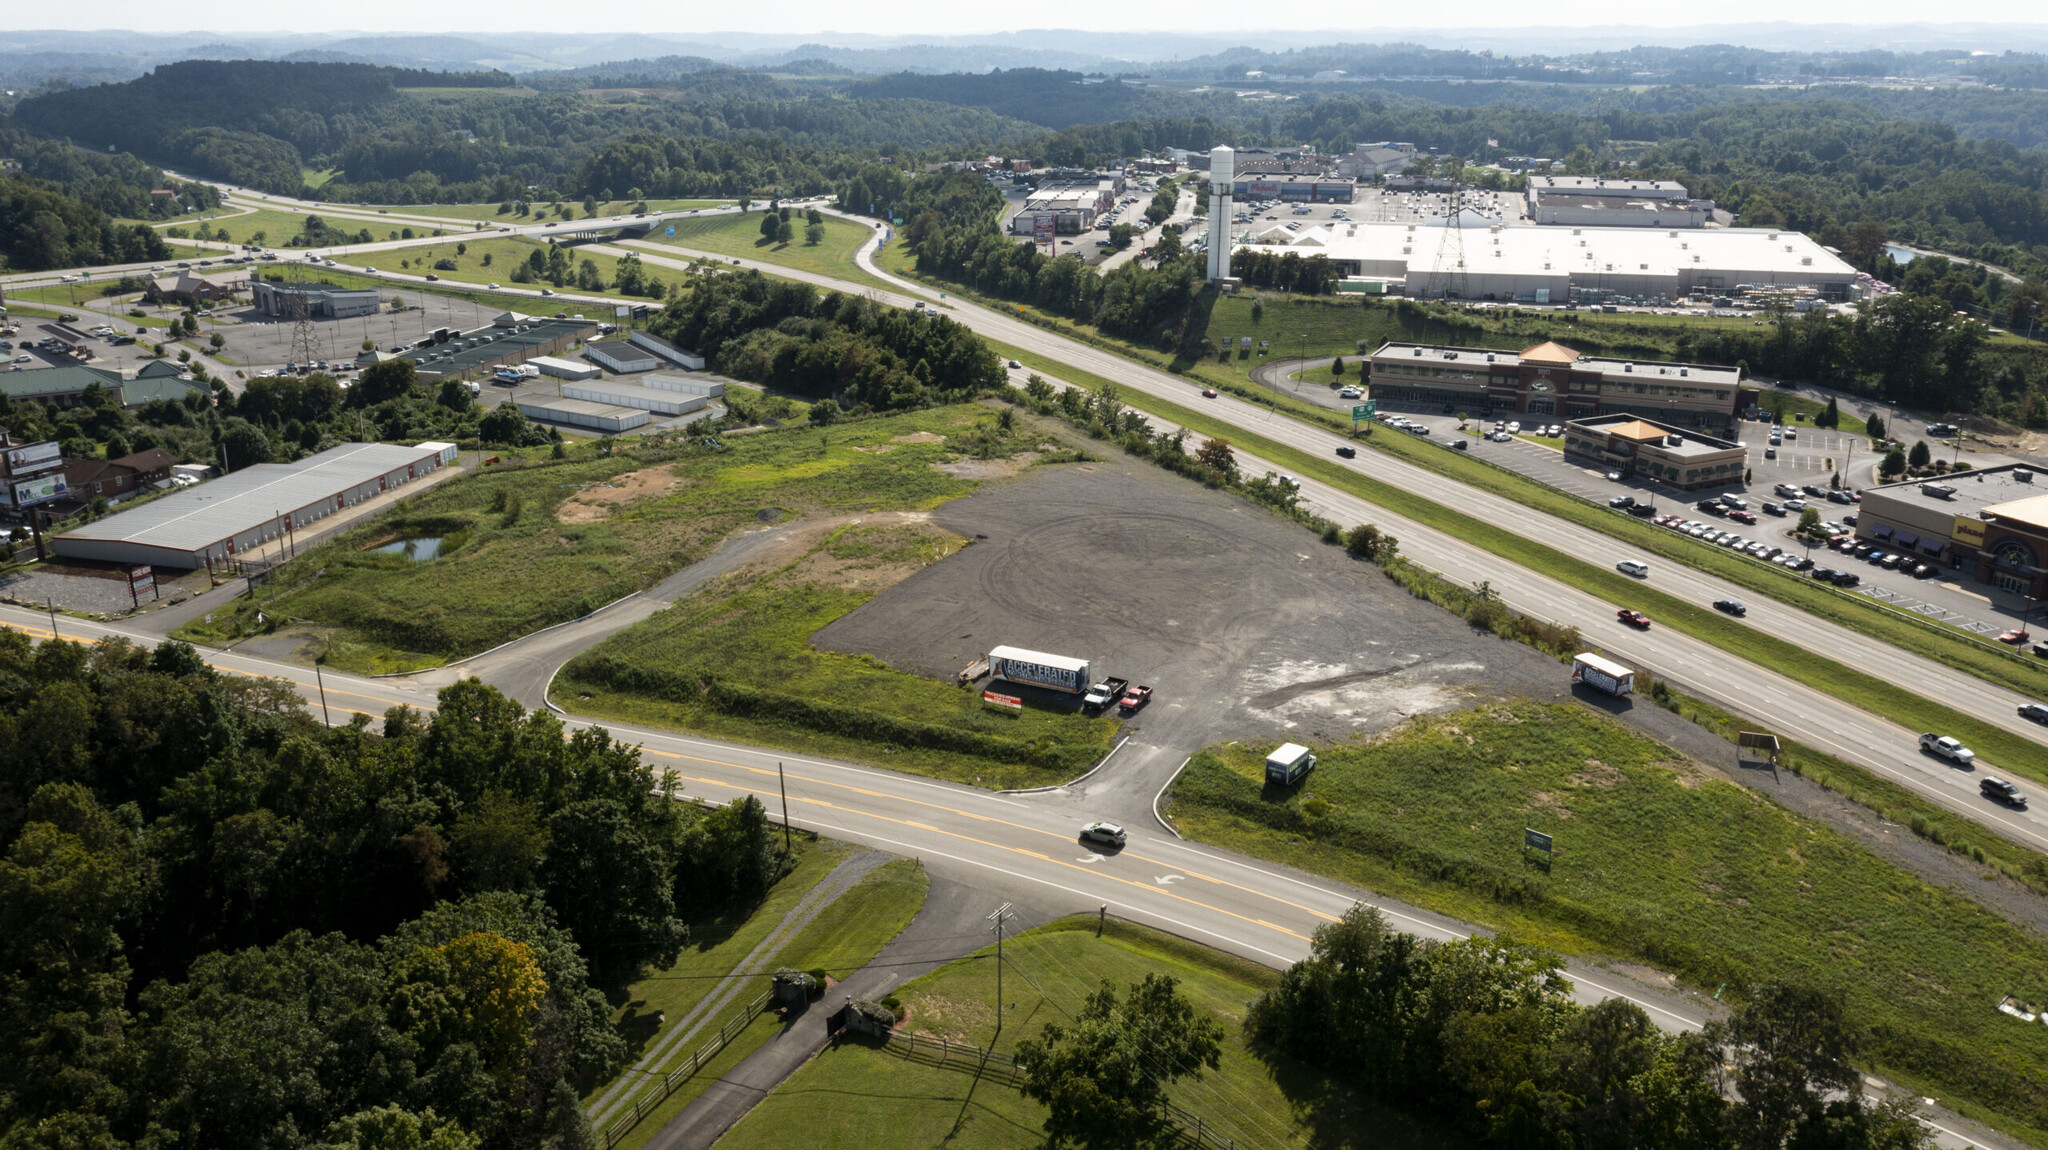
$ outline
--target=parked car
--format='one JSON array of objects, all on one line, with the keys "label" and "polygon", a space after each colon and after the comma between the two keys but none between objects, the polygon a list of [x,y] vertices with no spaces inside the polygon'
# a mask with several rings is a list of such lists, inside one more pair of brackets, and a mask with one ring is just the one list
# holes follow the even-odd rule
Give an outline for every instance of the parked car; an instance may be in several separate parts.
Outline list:
[{"label": "parked car", "polygon": [[2030,638],[2029,632],[2023,629],[2013,629],[2001,632],[1997,637],[1997,641],[2016,646],[2022,645],[2028,642]]}]

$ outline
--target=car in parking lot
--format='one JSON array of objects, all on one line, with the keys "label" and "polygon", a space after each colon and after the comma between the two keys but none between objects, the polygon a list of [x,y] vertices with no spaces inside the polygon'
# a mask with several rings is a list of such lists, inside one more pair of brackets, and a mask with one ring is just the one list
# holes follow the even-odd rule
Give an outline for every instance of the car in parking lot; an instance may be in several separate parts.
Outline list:
[{"label": "car in parking lot", "polygon": [[1713,601],[1713,607],[1724,613],[1740,617],[1746,615],[1746,606],[1741,601],[1728,598],[1724,598]]},{"label": "car in parking lot", "polygon": [[2001,632],[1996,638],[1999,642],[2017,646],[2027,643],[2030,638],[2030,633],[2023,629],[2012,629]]},{"label": "car in parking lot", "polygon": [[1840,490],[1832,490],[1827,492],[1825,498],[1830,502],[1841,504],[1849,504],[1857,502],[1851,493]]},{"label": "car in parking lot", "polygon": [[1347,386],[1339,390],[1339,397],[1347,399],[1354,399],[1361,398],[1363,394],[1361,390],[1354,386]]},{"label": "car in parking lot", "polygon": [[1829,492],[1829,489],[1816,484],[1808,484],[1803,486],[1802,490],[1808,495],[1817,498],[1826,498]]},{"label": "car in parking lot", "polygon": [[1092,842],[1120,848],[1127,844],[1127,832],[1118,824],[1098,821],[1085,824],[1080,831],[1080,839],[1085,842]]},{"label": "car in parking lot", "polygon": [[1648,565],[1639,561],[1631,560],[1621,560],[1616,565],[1617,571],[1637,578],[1647,578],[1650,572]]},{"label": "car in parking lot", "polygon": [[1615,508],[1626,508],[1635,505],[1635,500],[1633,496],[1624,494],[1615,496],[1608,501],[1608,506]]}]

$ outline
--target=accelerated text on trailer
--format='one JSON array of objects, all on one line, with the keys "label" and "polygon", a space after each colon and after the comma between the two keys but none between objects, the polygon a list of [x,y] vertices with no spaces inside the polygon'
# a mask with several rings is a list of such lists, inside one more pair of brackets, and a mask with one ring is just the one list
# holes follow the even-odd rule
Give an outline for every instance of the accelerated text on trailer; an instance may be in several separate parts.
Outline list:
[{"label": "accelerated text on trailer", "polygon": [[988,655],[991,677],[1073,693],[1085,692],[1090,683],[1090,661],[1013,647],[1001,646],[992,649]]}]

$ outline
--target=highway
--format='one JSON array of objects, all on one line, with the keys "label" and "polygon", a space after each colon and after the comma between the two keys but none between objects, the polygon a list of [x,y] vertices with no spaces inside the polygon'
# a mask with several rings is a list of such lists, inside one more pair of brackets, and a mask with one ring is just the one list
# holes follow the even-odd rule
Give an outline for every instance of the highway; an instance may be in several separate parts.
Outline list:
[{"label": "highway", "polygon": [[[752,794],[779,819],[785,784],[790,824],[798,828],[914,858],[930,871],[984,888],[994,882],[1057,913],[1110,913],[1196,940],[1278,969],[1307,956],[1313,931],[1357,903],[1378,907],[1397,930],[1446,941],[1473,935],[1472,926],[1278,865],[1179,839],[1162,825],[1129,825],[1129,845],[1119,852],[1096,851],[1077,842],[1077,827],[1095,816],[1082,795],[1064,788],[1041,794],[999,794],[973,787],[626,724],[589,722],[564,715],[569,730],[600,726],[617,739],[641,746],[644,759],[655,772],[673,772],[679,794],[721,803]],[[372,678],[333,671],[316,678],[311,668],[225,651],[201,650],[208,663],[227,674],[284,679],[299,689],[309,711],[339,725],[358,714],[379,718],[393,705],[432,711],[434,690],[418,677]],[[1617,997],[1637,1003],[1664,1029],[1696,1030],[1717,1010],[1699,995],[1657,988],[1575,959],[1568,964],[1577,999],[1587,1004]],[[2017,1150],[2017,1145],[1937,1108],[1923,1105],[1921,1114],[1943,1147]],[[141,631],[61,617],[55,633],[75,642],[120,635],[146,647],[158,639]],[[0,605],[0,624],[46,640],[53,632],[49,615]],[[508,675],[530,682],[545,668],[503,660]]]}]

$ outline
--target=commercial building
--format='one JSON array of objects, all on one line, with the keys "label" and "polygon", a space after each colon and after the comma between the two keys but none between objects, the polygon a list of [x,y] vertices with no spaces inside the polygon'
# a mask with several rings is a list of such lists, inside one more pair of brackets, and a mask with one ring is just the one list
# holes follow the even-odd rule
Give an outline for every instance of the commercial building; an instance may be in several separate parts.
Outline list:
[{"label": "commercial building", "polygon": [[1748,288],[1770,289],[1805,288],[1826,299],[1847,299],[1858,276],[1853,268],[1802,233],[1775,229],[1590,227],[1552,228],[1504,225],[1468,210],[1446,219],[1423,223],[1344,221],[1300,229],[1286,245],[1304,258],[1321,253],[1345,275],[1379,285],[1389,292],[1425,298],[1481,299],[1563,304],[1582,291],[1650,299],[1677,299],[1697,293],[1723,294]]},{"label": "commercial building", "polygon": [[1528,216],[1537,224],[1580,226],[1698,228],[1712,220],[1713,201],[1690,199],[1684,186],[1672,181],[1641,181],[1572,176],[1530,176],[1526,190]]},{"label": "commercial building", "polygon": [[1413,143],[1386,141],[1377,143],[1356,145],[1350,154],[1338,158],[1336,168],[1339,176],[1355,180],[1370,180],[1379,176],[1396,173],[1417,162],[1422,154]]},{"label": "commercial building", "polygon": [[675,416],[705,410],[713,400],[723,396],[725,384],[721,381],[698,382],[675,376],[651,375],[637,381],[594,381],[562,384],[561,391],[563,397],[637,409],[665,416]]},{"label": "commercial building", "polygon": [[1355,184],[1349,179],[1332,179],[1318,175],[1265,175],[1234,172],[1233,195],[1241,200],[1276,199],[1286,203],[1350,203],[1354,201]]},{"label": "commercial building", "polygon": [[60,443],[53,441],[24,441],[10,437],[4,429],[0,429],[0,514],[19,519],[26,516],[29,509],[64,497],[68,489]]},{"label": "commercial building", "polygon": [[1857,535],[1884,548],[1910,554],[1927,563],[1942,566],[1975,583],[2035,600],[2048,599],[2048,478],[2039,469],[2021,464],[1956,472],[1932,481],[1907,481],[1865,489],[1858,513]]},{"label": "commercial building", "polygon": [[615,340],[587,344],[583,353],[586,359],[617,374],[629,374],[652,371],[661,366],[661,362],[652,352],[628,341]]},{"label": "commercial building", "polygon": [[308,318],[347,318],[377,314],[381,305],[380,293],[374,288],[347,288],[327,282],[278,282],[258,279],[250,282],[254,308],[259,313],[274,316],[296,318],[295,308],[302,305]]},{"label": "commercial building", "polygon": [[644,426],[652,421],[649,411],[613,404],[566,397],[555,398],[544,397],[522,398],[516,401],[521,412],[531,419],[542,422],[556,423],[610,433],[616,433]]},{"label": "commercial building", "polygon": [[0,394],[11,401],[34,400],[61,409],[75,405],[92,387],[118,392],[123,407],[137,407],[159,398],[178,401],[192,394],[211,395],[207,387],[182,377],[185,369],[170,361],[155,361],[142,367],[132,379],[125,379],[119,371],[78,364],[68,364],[46,369],[0,374]]},{"label": "commercial building", "polygon": [[1519,351],[1388,342],[1365,358],[1365,373],[1375,401],[1434,405],[1475,414],[1562,416],[1573,420],[1612,415],[1644,416],[1682,427],[1732,431],[1738,414],[1756,403],[1756,390],[1742,386],[1740,369],[1707,365],[1628,360],[1588,356],[1551,341]]},{"label": "commercial building", "polygon": [[172,454],[160,447],[111,460],[66,458],[62,461],[70,501],[84,505],[99,497],[117,501],[170,483],[170,467],[177,462]]},{"label": "commercial building", "polygon": [[1109,180],[1074,183],[1049,183],[1042,185],[1028,196],[1022,209],[1011,219],[1010,230],[1013,235],[1042,237],[1052,234],[1077,234],[1093,227],[1096,219],[1115,204],[1117,193]]},{"label": "commercial building", "polygon": [[629,343],[652,353],[669,364],[689,370],[700,371],[705,369],[706,361],[703,356],[677,346],[668,341],[643,330],[635,330],[629,336]]},{"label": "commercial building", "polygon": [[175,492],[131,510],[120,512],[53,537],[50,544],[57,555],[69,558],[188,569],[223,564],[330,515],[429,474],[441,466],[441,454],[433,448],[358,443],[339,446],[292,464],[256,464],[200,486]]},{"label": "commercial building", "polygon": [[1565,458],[1603,470],[1635,475],[1684,490],[1740,485],[1744,480],[1747,451],[1740,443],[1632,415],[1621,414],[1572,420],[1565,424]]},{"label": "commercial building", "polygon": [[151,276],[144,290],[144,297],[148,302],[160,304],[167,303],[198,305],[233,297],[249,290],[250,275],[244,270],[215,273],[201,273],[192,269],[181,269],[173,274]]},{"label": "commercial building", "polygon": [[[536,319],[508,312],[498,317],[490,326],[465,333],[442,329],[403,355],[414,360],[420,378],[431,381],[485,375],[500,367],[529,363],[541,364],[543,360],[575,346],[599,330],[598,323],[578,318]],[[550,360],[578,373],[597,374],[597,368],[573,361]]]}]

